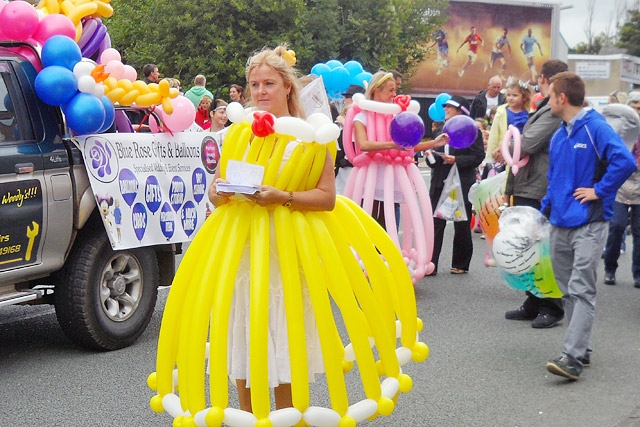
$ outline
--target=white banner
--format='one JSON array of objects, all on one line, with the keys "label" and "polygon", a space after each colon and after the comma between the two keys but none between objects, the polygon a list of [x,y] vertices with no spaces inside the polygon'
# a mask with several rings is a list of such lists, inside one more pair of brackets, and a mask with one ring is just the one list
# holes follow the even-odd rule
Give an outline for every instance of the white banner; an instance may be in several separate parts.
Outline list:
[{"label": "white banner", "polygon": [[113,248],[120,249],[161,244],[184,242],[191,240],[213,208],[208,198],[208,188],[213,179],[220,155],[219,135],[207,132],[181,132],[174,135],[143,133],[119,133],[82,136],[77,138],[85,160],[85,164],[99,209]]}]

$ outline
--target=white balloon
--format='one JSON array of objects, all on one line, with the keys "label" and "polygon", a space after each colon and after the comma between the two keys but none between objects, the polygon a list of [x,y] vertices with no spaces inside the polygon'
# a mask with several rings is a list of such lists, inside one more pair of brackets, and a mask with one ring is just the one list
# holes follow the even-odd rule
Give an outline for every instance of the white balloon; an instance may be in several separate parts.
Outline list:
[{"label": "white balloon", "polygon": [[412,355],[411,350],[405,347],[401,347],[396,349],[396,355],[398,359],[400,366],[402,366],[406,364],[410,361],[412,360]]},{"label": "white balloon", "polygon": [[400,338],[401,337],[402,329],[402,323],[398,320],[396,320],[396,338]]},{"label": "white balloon", "polygon": [[274,126],[276,133],[293,136],[303,142],[313,142],[315,139],[315,131],[312,126],[303,120],[295,117],[280,117],[275,120],[275,124]]},{"label": "white balloon", "polygon": [[79,91],[84,93],[93,94],[94,91],[96,87],[96,83],[94,79],[89,75],[84,75],[78,78],[78,89]]},{"label": "white balloon", "polygon": [[251,413],[241,410],[233,408],[224,408],[224,414],[223,423],[227,424],[232,427],[254,427],[257,422],[257,418]]},{"label": "white balloon", "polygon": [[370,399],[366,399],[349,406],[346,415],[354,419],[358,423],[364,421],[372,416],[377,412],[378,406],[377,401]]},{"label": "white balloon", "polygon": [[73,69],[74,74],[78,79],[83,76],[90,76],[91,71],[95,68],[95,65],[89,62],[83,61],[79,61],[81,62],[76,63]]},{"label": "white balloon", "polygon": [[357,93],[352,96],[352,100],[353,104],[358,105],[360,101],[364,100],[366,99],[364,94],[361,93]]},{"label": "white balloon", "polygon": [[207,408],[198,412],[194,415],[194,420],[195,424],[199,427],[208,427],[208,424],[207,424],[205,419],[207,414],[210,409],[211,408]]},{"label": "white balloon", "polygon": [[388,114],[397,114],[401,111],[401,107],[394,103],[382,102],[365,99],[361,99],[357,104],[362,110],[371,111],[379,113]]},{"label": "white balloon", "polygon": [[293,426],[299,423],[302,418],[302,413],[298,410],[294,408],[286,408],[277,410],[271,412],[268,416],[272,423],[273,427],[288,427]]},{"label": "white balloon", "polygon": [[399,388],[399,383],[397,379],[393,377],[389,377],[382,381],[381,388],[381,392],[382,396],[392,399],[398,392]]},{"label": "white balloon", "polygon": [[420,110],[420,106],[419,102],[415,100],[411,100],[407,110],[408,111],[418,114],[418,113]]},{"label": "white balloon", "polygon": [[174,418],[184,414],[181,406],[179,397],[172,393],[166,395],[162,398],[162,402],[163,406],[167,413],[168,413]]},{"label": "white balloon", "polygon": [[326,144],[333,141],[337,140],[340,134],[340,128],[334,123],[330,122],[325,124],[318,128],[316,132],[315,141],[320,144]]},{"label": "white balloon", "polygon": [[322,427],[333,427],[338,426],[341,419],[340,414],[333,410],[328,408],[319,407],[313,406],[309,406],[305,411],[303,415],[304,420],[309,424],[313,426]]},{"label": "white balloon", "polygon": [[317,130],[318,129],[323,125],[332,123],[330,118],[325,115],[326,114],[318,113],[314,113],[307,117],[306,121],[311,125]]},{"label": "white balloon", "polygon": [[243,121],[247,119],[247,115],[244,107],[240,103],[236,102],[232,102],[228,104],[226,110],[227,116],[232,123],[238,123]]},{"label": "white balloon", "polygon": [[344,349],[344,359],[348,362],[354,362],[355,360],[355,355],[354,351],[353,346],[350,342]]},{"label": "white balloon", "polygon": [[104,89],[104,85],[100,83],[97,83],[95,86],[94,91],[91,93],[98,98],[100,98],[103,96],[104,96],[105,91]]}]

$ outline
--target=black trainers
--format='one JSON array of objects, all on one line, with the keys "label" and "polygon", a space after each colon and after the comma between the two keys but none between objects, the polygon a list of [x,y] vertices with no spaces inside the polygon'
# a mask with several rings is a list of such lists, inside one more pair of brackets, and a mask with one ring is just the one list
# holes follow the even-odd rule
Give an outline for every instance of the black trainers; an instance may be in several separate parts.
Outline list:
[{"label": "black trainers", "polygon": [[587,352],[585,356],[581,359],[580,360],[584,367],[589,367],[591,366],[590,359],[590,352]]},{"label": "black trainers", "polygon": [[537,317],[537,313],[531,313],[526,310],[523,305],[517,309],[508,311],[505,314],[505,318],[511,320],[532,320]]},{"label": "black trainers", "polygon": [[604,280],[604,284],[607,285],[615,285],[616,282],[615,275],[610,273],[605,273]]},{"label": "black trainers", "polygon": [[561,376],[573,380],[578,380],[580,373],[579,367],[575,365],[567,355],[563,354],[562,355],[554,359],[547,362],[546,367],[549,372],[555,375]]},{"label": "black trainers", "polygon": [[634,287],[636,288],[640,288],[640,280],[638,281],[634,281]]},{"label": "black trainers", "polygon": [[554,316],[550,314],[546,313],[541,313],[532,321],[531,328],[551,328],[557,325],[564,316],[563,315],[559,316]]}]

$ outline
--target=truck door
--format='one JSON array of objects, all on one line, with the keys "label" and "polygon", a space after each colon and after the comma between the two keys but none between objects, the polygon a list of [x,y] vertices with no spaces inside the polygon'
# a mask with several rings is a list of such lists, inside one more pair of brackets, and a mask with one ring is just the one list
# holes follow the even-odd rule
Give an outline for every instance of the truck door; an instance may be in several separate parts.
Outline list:
[{"label": "truck door", "polygon": [[0,60],[0,272],[41,262],[41,244],[46,231],[44,223],[46,204],[42,154],[33,134],[24,98],[20,93],[19,84],[9,64]]}]

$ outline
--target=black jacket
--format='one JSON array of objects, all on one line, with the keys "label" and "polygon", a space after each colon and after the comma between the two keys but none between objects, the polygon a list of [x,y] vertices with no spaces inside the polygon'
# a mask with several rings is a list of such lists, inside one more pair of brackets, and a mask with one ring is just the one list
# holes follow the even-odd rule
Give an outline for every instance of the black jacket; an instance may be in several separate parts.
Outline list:
[{"label": "black jacket", "polygon": [[[487,90],[481,91],[473,100],[470,107],[470,115],[473,119],[485,117],[486,113],[487,105],[486,93],[488,92],[488,88]],[[500,92],[498,95],[498,106],[504,104],[506,101],[506,96]]]}]

